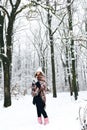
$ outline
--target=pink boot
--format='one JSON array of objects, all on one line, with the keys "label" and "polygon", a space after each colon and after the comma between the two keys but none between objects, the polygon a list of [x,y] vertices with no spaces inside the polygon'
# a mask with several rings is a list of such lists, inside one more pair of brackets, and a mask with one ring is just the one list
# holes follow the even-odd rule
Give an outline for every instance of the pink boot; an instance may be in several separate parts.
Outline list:
[{"label": "pink boot", "polygon": [[44,118],[44,125],[48,124],[49,122],[48,116],[47,118]]},{"label": "pink boot", "polygon": [[42,124],[42,118],[40,117],[38,117],[38,123],[41,124]]}]

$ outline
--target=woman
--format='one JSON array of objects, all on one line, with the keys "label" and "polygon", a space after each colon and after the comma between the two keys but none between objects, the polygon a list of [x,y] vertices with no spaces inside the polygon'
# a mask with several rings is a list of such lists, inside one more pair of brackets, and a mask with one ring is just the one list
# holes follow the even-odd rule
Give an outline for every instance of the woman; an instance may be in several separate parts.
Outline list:
[{"label": "woman", "polygon": [[32,89],[33,87],[32,92],[33,100],[33,104],[36,105],[37,110],[38,122],[38,123],[42,124],[42,116],[41,118],[42,114],[44,118],[44,125],[48,124],[49,123],[48,116],[45,110],[46,102],[46,98],[45,94],[46,90],[46,82],[45,77],[41,69],[38,69],[35,74],[35,78],[37,79],[37,82],[34,83],[33,81],[32,85]]}]

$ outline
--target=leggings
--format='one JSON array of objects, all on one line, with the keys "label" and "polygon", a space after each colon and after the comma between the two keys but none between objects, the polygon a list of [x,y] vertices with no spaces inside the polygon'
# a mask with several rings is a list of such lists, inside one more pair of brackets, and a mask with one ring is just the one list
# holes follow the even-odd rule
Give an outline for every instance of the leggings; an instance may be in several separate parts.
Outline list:
[{"label": "leggings", "polygon": [[45,119],[46,118],[48,117],[46,112],[44,108],[45,107],[45,103],[43,102],[41,97],[40,96],[36,96],[35,99],[36,106],[37,110],[37,116],[40,117],[41,117],[41,113]]},{"label": "leggings", "polygon": [[46,112],[44,108],[40,106],[36,105],[37,111],[38,118],[39,117],[41,117],[41,113],[45,119],[46,118],[48,117]]}]

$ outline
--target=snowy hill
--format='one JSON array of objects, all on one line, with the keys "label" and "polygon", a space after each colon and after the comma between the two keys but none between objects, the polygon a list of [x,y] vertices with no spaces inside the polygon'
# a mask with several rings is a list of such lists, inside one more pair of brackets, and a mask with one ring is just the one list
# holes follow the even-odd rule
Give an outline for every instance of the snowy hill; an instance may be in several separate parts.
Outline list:
[{"label": "snowy hill", "polygon": [[52,95],[53,94],[47,94],[47,103],[46,110],[48,114],[49,118],[49,124],[45,126],[43,124],[41,125],[37,123],[37,119],[36,108],[32,103],[32,96],[30,95],[25,96],[18,99],[18,100],[14,98],[12,100],[12,106],[7,108],[4,108],[3,106],[3,102],[1,99],[0,104],[0,130],[35,130],[81,130],[80,126],[79,117],[79,108],[80,106],[84,107],[87,103],[87,92],[84,91],[79,93],[79,96],[77,101],[74,101],[74,98],[69,96],[71,95],[68,93],[58,93],[58,94],[57,98],[53,98]]}]

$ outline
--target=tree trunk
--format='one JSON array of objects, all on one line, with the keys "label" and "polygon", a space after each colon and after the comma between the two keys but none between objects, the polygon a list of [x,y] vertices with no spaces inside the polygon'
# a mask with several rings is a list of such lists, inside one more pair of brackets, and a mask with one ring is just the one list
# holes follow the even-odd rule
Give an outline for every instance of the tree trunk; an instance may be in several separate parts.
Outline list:
[{"label": "tree trunk", "polygon": [[7,29],[7,33],[6,37],[7,49],[6,47],[7,51],[7,54],[6,52],[7,58],[7,63],[5,60],[4,67],[4,90],[5,88],[4,92],[5,90],[4,94],[5,98],[4,96],[4,106],[7,107],[11,105],[11,98],[10,87],[11,83],[10,85],[11,81],[11,77],[12,69],[11,65],[12,61],[12,53],[13,45],[12,40],[13,30],[13,26],[15,21],[17,8],[18,8],[21,1],[21,0],[17,1],[16,1],[15,5],[13,7],[13,3],[11,3],[12,7],[12,9],[11,13],[9,17],[9,20]]},{"label": "tree trunk", "polygon": [[[77,100],[78,92],[76,81],[76,72],[75,68],[76,70],[75,66],[75,62],[74,49],[74,41],[72,37],[71,38],[70,40],[71,44],[71,53],[72,67],[72,71],[71,69],[72,77],[72,88],[74,92],[75,100]],[[67,0],[68,6],[67,4],[68,16],[69,16],[68,20],[69,28],[69,32],[72,33],[73,31],[72,23],[72,19],[71,6],[71,0]]]},{"label": "tree trunk", "polygon": [[69,61],[68,52],[68,48],[66,44],[66,64],[68,76],[68,80],[70,89],[70,94],[72,97],[73,93],[72,86],[70,72],[71,74],[69,67]]},{"label": "tree trunk", "polygon": [[0,13],[0,53],[4,53],[4,48],[3,50],[4,46],[3,35],[3,24],[4,18],[1,14],[1,10]]},{"label": "tree trunk", "polygon": [[[52,73],[52,78],[53,92],[53,97],[57,97],[56,89],[56,85],[55,72],[55,67],[54,54],[54,48],[53,37],[51,28],[51,24],[52,16],[51,17],[50,13],[48,8],[48,16],[47,14],[48,25],[49,37],[50,41],[51,55],[51,59]],[[49,0],[47,0],[46,4],[47,4],[48,7],[49,5]]]},{"label": "tree trunk", "polygon": [[7,107],[11,105],[11,98],[10,87],[11,83],[10,85],[11,81],[11,76],[12,70],[11,70],[12,56],[12,37],[13,25],[14,21],[9,21],[7,31],[6,39],[7,45],[7,49],[6,47],[7,51],[7,54],[6,52],[7,57],[4,58],[3,63],[4,78],[4,107]]},{"label": "tree trunk", "polygon": [[8,63],[4,61],[3,65],[4,71],[4,107],[12,106],[11,105],[11,100],[10,87],[10,71],[9,64]]},{"label": "tree trunk", "polygon": [[[4,53],[4,49],[3,48],[4,48],[4,41],[3,41],[3,21],[4,21],[4,17],[1,15],[1,11],[0,11],[0,54]],[[1,79],[2,79],[2,62],[0,58],[0,83],[1,83]],[[0,57],[1,58],[1,57]]]},{"label": "tree trunk", "polygon": [[[87,39],[87,8],[85,8],[85,27],[86,39]],[[87,69],[87,56],[86,59],[86,68],[85,75],[85,79],[84,77],[86,88],[87,86],[87,73],[86,75]],[[86,49],[87,47],[87,41],[86,42]],[[87,52],[86,51],[86,53],[87,53]]]},{"label": "tree trunk", "polygon": [[4,47],[3,34],[3,28],[4,16],[1,16],[1,12],[0,15],[0,26],[1,24],[0,29],[0,52],[2,56],[1,55],[3,65],[4,79],[4,106],[6,107],[11,105],[11,101],[10,90],[10,86],[9,88],[10,84],[10,81],[9,68],[7,57],[6,57],[2,54],[4,54]]}]

